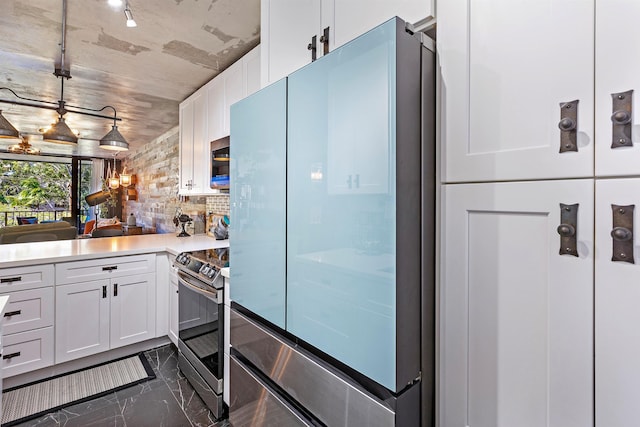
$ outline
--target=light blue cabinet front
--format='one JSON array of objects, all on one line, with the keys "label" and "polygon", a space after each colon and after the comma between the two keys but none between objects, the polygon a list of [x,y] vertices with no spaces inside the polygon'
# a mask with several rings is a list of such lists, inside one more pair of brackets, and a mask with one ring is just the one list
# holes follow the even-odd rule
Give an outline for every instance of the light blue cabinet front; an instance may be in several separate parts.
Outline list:
[{"label": "light blue cabinet front", "polygon": [[286,218],[285,205],[286,173],[286,79],[283,79],[231,106],[230,175],[230,275],[230,295],[231,299],[280,327],[285,329],[285,234]]},{"label": "light blue cabinet front", "polygon": [[287,331],[392,390],[396,390],[396,144],[396,21],[389,21],[288,77],[287,250]]}]

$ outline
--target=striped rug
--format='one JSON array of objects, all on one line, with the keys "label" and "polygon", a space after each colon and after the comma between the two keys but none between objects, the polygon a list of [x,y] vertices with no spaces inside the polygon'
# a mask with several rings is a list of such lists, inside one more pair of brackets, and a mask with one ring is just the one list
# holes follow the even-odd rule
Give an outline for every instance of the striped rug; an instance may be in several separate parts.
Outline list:
[{"label": "striped rug", "polygon": [[42,381],[7,390],[2,393],[2,412],[1,421],[2,427],[8,427],[73,404],[92,399],[109,393],[156,377],[144,354],[135,355],[92,367],[58,376]]}]

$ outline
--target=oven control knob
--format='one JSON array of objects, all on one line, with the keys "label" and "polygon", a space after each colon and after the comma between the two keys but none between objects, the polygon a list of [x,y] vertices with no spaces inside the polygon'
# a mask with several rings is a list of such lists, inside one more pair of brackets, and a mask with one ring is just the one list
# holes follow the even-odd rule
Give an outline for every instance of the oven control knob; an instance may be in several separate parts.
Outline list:
[{"label": "oven control knob", "polygon": [[216,270],[216,269],[212,267],[208,273],[207,272],[207,276],[210,278],[213,278],[214,274],[215,276]]}]

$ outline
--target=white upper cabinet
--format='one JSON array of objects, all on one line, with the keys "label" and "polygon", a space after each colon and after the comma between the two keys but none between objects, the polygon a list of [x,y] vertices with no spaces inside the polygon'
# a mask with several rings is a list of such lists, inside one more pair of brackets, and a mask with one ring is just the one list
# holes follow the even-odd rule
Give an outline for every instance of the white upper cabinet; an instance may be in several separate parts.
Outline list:
[{"label": "white upper cabinet", "polygon": [[282,78],[311,61],[311,53],[306,46],[310,44],[313,36],[319,37],[318,32],[321,26],[321,0],[261,0],[261,86],[263,87]]},{"label": "white upper cabinet", "polygon": [[[510,0],[446,0],[438,3],[438,45],[441,70],[441,121],[443,182],[456,182],[585,177],[593,175],[594,134],[594,104],[593,95],[594,73],[593,41],[594,37],[594,0],[525,0],[514,3]],[[560,131],[561,111],[560,104],[578,100],[574,131]],[[574,135],[578,151],[561,151],[561,134]],[[508,19],[496,11],[508,11]],[[573,106],[564,110],[570,113],[576,110]]]},{"label": "white upper cabinet", "polygon": [[206,94],[202,92],[196,92],[180,104],[180,159],[179,190],[180,194],[196,194],[203,191],[203,180],[200,172],[203,168],[203,158],[202,154],[206,136],[207,122],[206,112],[207,112]]},{"label": "white upper cabinet", "polygon": [[230,106],[244,97],[260,88],[260,46],[258,46],[213,79],[180,104],[180,180],[179,195],[199,195],[218,194],[219,190],[210,188],[211,173],[211,153],[210,142],[229,136],[230,132]]},{"label": "white upper cabinet", "polygon": [[392,17],[397,16],[406,21],[413,24],[433,14],[431,1],[425,0],[418,1],[413,0],[331,0],[329,3],[333,3],[334,29],[330,34],[330,46],[332,50],[355,38]]},{"label": "white upper cabinet", "polygon": [[[312,61],[312,48],[315,48],[316,59],[324,55],[325,48],[331,51],[393,17],[397,16],[411,23],[415,23],[433,14],[432,0],[261,0],[261,75],[263,87],[284,77]],[[325,29],[328,29],[328,41],[324,36]],[[315,35],[315,44],[312,42]]]},{"label": "white upper cabinet", "polygon": [[[595,87],[596,107],[596,176],[635,175],[640,174],[640,110],[640,105],[637,101],[640,88],[640,57],[634,53],[634,48],[640,44],[640,32],[637,28],[640,17],[640,3],[636,0],[606,0],[596,2],[596,21],[597,27],[595,53],[596,57],[596,83]],[[628,124],[617,124],[614,130],[612,118],[614,110],[613,103],[614,97],[618,104],[615,111],[630,111]],[[625,113],[617,117],[619,122],[626,122]],[[625,94],[623,100],[617,95],[634,90],[633,95]],[[612,142],[617,142],[617,148],[612,148]]]}]

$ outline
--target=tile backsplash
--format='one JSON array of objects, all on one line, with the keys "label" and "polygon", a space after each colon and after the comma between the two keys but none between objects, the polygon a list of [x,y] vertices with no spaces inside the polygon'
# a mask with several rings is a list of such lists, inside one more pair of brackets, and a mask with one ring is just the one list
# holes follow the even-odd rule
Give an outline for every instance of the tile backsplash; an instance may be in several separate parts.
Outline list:
[{"label": "tile backsplash", "polygon": [[131,153],[123,160],[123,164],[131,173],[136,175],[135,188],[137,192],[137,200],[123,200],[123,218],[127,218],[131,212],[136,218],[137,224],[144,227],[145,232],[169,233],[178,232],[180,228],[173,225],[173,219],[178,210],[191,216],[195,223],[187,230],[190,234],[196,232],[204,231],[199,222],[209,212],[224,214],[229,214],[229,194],[223,194],[204,197],[178,197],[179,151],[179,135],[178,126],[171,130],[136,151]]}]

